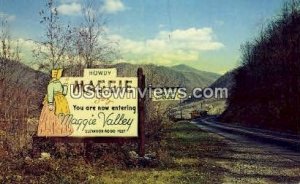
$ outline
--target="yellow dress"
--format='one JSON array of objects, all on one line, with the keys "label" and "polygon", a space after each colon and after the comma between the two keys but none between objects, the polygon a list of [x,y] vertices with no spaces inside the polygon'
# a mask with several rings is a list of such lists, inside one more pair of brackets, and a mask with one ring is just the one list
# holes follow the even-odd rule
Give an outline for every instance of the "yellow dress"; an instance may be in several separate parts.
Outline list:
[{"label": "yellow dress", "polygon": [[[52,137],[62,137],[71,135],[73,133],[73,129],[70,123],[63,124],[61,120],[57,116],[62,114],[66,115],[70,113],[70,112],[67,100],[65,96],[63,94],[63,87],[60,81],[58,80],[53,80],[49,83],[47,93],[43,105],[44,105],[40,116],[38,127],[38,131],[37,135],[39,136]],[[50,111],[49,107],[49,103],[54,105],[54,110]]]}]

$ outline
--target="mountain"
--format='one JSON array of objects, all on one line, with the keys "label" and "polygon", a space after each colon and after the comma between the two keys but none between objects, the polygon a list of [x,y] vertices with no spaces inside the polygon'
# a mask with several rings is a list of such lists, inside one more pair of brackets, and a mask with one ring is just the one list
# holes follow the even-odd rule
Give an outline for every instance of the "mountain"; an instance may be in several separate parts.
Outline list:
[{"label": "mountain", "polygon": [[[181,107],[180,108],[184,109],[183,112],[183,117],[186,118],[190,118],[190,113],[194,110],[207,110],[209,114],[214,115],[219,115],[225,111],[226,107],[226,99],[213,99],[215,98],[209,99],[204,99],[202,98],[198,99],[194,98],[190,98],[190,99],[185,100]],[[234,78],[236,74],[236,69],[233,70],[228,72],[221,76],[210,85],[208,86],[213,89],[216,88],[227,88],[228,90],[228,95],[230,95],[232,88],[234,85]],[[193,68],[185,68],[181,70],[193,72]],[[173,109],[175,110],[173,111],[177,111],[177,118],[179,109],[178,107]],[[214,76],[214,73],[205,72],[203,73],[208,73],[208,75]]]},{"label": "mountain", "polygon": [[259,128],[270,129],[282,132],[291,132],[299,134],[300,130],[300,82],[299,78],[300,68],[300,59],[299,55],[300,47],[300,16],[299,1],[287,1],[284,5],[281,12],[266,25],[267,29],[262,30],[258,36],[252,40],[248,41],[241,49],[241,65],[236,71],[235,78],[235,82],[228,100],[227,101],[228,106],[226,110],[220,118],[222,121],[230,123],[237,122],[245,126],[249,126]]},{"label": "mountain", "polygon": [[230,93],[231,90],[234,84],[234,77],[236,73],[236,69],[233,70],[226,73],[220,77],[214,82],[210,85],[210,88],[227,88],[229,93]]},{"label": "mountain", "polygon": [[201,71],[185,65],[177,65],[172,67],[160,66],[155,65],[151,64],[136,65],[127,63],[119,63],[117,64],[101,66],[99,67],[116,67],[118,72],[118,76],[136,76],[137,69],[140,67],[143,68],[144,73],[146,77],[146,84],[152,84],[153,87],[162,87],[160,86],[167,87],[186,87],[188,92],[191,92],[192,89],[196,87],[206,87],[213,83],[221,75],[214,73]]},{"label": "mountain", "polygon": [[[233,71],[230,71],[221,76],[218,75],[213,73],[207,72],[202,72],[200,73],[205,75],[203,76],[207,78],[210,77],[212,79],[217,76],[220,76],[209,85],[203,87],[209,87],[213,89],[216,88],[227,88],[228,90],[228,94],[230,94],[232,87],[234,84],[234,76],[236,72],[236,70],[231,70]],[[194,102],[201,101],[205,99],[199,98],[193,98],[193,97],[184,101],[187,104]],[[189,69],[191,75],[195,75],[195,74],[191,72],[193,72],[193,70]],[[183,71],[187,71],[189,70],[185,70]],[[220,100],[224,100],[225,99],[221,99]],[[219,99],[217,99],[215,100],[219,100]]]},{"label": "mountain", "polygon": [[46,91],[45,84],[47,84],[50,78],[44,73],[35,70],[17,61],[9,60],[0,58],[0,95],[1,99],[0,104],[0,116],[6,118],[15,118],[19,116],[33,115],[37,115],[39,112],[39,107]]},{"label": "mountain", "polygon": [[186,73],[199,75],[204,79],[208,80],[212,80],[214,81],[215,79],[220,77],[221,75],[215,73],[209,72],[204,71],[196,69],[186,65],[182,64],[178,65],[176,65],[170,68],[172,68],[172,69]]}]

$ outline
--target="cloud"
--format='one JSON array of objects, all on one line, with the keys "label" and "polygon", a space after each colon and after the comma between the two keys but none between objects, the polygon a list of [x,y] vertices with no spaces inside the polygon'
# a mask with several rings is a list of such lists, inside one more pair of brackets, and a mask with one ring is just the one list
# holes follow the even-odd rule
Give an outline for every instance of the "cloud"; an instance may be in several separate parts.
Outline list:
[{"label": "cloud", "polygon": [[214,36],[212,28],[204,28],[200,29],[192,28],[188,28],[190,29],[183,30],[179,30],[179,29],[172,32],[161,31],[159,34],[158,38],[165,41],[168,39],[171,41],[174,46],[174,47],[178,49],[202,51],[205,50],[216,50],[222,48],[224,45],[221,43],[213,40]]},{"label": "cloud", "polygon": [[179,29],[172,31],[161,31],[153,38],[142,41],[138,41],[126,38],[119,35],[112,35],[110,38],[119,42],[121,54],[123,55],[123,58],[132,63],[152,63],[166,65],[171,65],[188,62],[195,62],[199,61],[201,53],[205,52],[218,50],[224,47],[224,44],[215,40],[216,39],[213,32],[212,28],[190,28],[188,29]]},{"label": "cloud", "polygon": [[106,13],[116,13],[122,11],[124,11],[126,8],[124,4],[123,4],[121,0],[104,0],[104,2],[102,10]]},{"label": "cloud", "polygon": [[78,15],[81,11],[82,7],[80,6],[82,5],[76,2],[72,2],[74,3],[65,4],[61,4],[61,5],[57,7],[57,11],[62,14],[65,15]]},{"label": "cloud", "polygon": [[[145,63],[146,64],[155,64],[169,66],[180,64],[192,64],[198,65],[200,61],[205,61],[205,52],[213,52],[221,49],[226,46],[217,40],[212,28],[199,28],[179,29],[172,31],[160,31],[152,38],[144,40],[136,40],[127,38],[116,34],[112,34],[108,28],[104,28],[107,32],[110,42],[114,43],[118,42],[119,51],[122,58],[121,62],[127,62],[137,64]],[[20,39],[19,41],[22,51],[22,55],[26,60],[28,62],[32,61],[31,51],[36,45],[34,41]]]},{"label": "cloud", "polygon": [[0,19],[4,19],[10,22],[15,20],[16,16],[14,15],[10,15],[3,12],[0,12]]},{"label": "cloud", "polygon": [[115,39],[119,39],[121,45],[123,41],[124,51],[133,52],[141,52],[139,51],[147,52],[151,52],[155,51],[156,52],[177,50],[198,51],[198,52],[203,51],[218,50],[225,46],[220,42],[214,40],[214,36],[212,28],[202,28],[198,29],[194,28],[188,28],[190,29],[182,30],[178,29],[174,31],[170,32],[164,31],[160,31],[155,38],[149,39],[144,41],[144,42],[127,39],[120,36],[115,36]]}]

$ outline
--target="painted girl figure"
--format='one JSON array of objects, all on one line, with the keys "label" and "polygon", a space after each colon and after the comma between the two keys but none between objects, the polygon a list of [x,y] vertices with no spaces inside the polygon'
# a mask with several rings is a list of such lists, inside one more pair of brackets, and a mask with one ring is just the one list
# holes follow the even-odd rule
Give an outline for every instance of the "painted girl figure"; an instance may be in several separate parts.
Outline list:
[{"label": "painted girl figure", "polygon": [[65,96],[67,92],[67,86],[62,85],[59,79],[61,78],[62,74],[62,69],[53,69],[52,72],[52,79],[48,85],[47,90],[47,94],[44,100],[43,105],[44,105],[40,117],[38,127],[38,131],[37,136],[68,136],[72,134],[73,130],[72,126],[68,123],[62,123],[58,116],[62,114],[69,114],[70,112],[67,100]]}]

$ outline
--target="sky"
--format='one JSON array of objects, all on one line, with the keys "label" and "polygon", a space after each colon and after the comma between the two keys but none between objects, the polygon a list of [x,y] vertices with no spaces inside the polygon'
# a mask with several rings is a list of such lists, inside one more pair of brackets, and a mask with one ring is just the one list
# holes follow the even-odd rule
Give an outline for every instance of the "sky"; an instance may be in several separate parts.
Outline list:
[{"label": "sky", "polygon": [[[282,5],[285,0],[161,0],[157,1],[151,0],[98,0],[99,6],[95,6],[95,11],[99,11],[103,12],[107,20],[105,27],[108,38],[117,42],[121,57],[117,62],[144,63],[150,63],[169,66],[184,64],[194,67],[200,70],[208,71],[222,74],[238,66],[240,59],[240,45],[256,37],[264,24],[265,25],[280,12]],[[44,33],[42,25],[39,23],[40,19],[39,12],[44,6],[46,1],[42,0],[0,0],[0,17],[6,16],[9,20],[11,33],[14,40],[19,40],[21,48],[21,54],[23,62],[28,63],[32,60],[31,51],[33,47],[34,41],[41,40]],[[57,9],[63,21],[67,22],[76,23],[82,20],[81,11],[85,0],[56,0]]]}]

